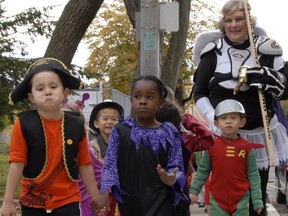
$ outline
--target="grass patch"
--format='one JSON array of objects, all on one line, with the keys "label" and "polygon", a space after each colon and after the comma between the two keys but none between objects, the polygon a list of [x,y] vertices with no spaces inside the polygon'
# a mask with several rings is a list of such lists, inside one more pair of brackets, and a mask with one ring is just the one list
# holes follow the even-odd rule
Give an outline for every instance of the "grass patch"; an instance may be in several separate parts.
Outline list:
[{"label": "grass patch", "polygon": [[[0,197],[3,198],[4,196],[5,191],[6,183],[8,172],[9,167],[8,158],[9,157],[8,153],[0,153]],[[20,183],[16,191],[15,198],[18,198],[20,190]]]},{"label": "grass patch", "polygon": [[6,153],[1,153],[0,156],[0,197],[4,197],[4,195],[6,183],[8,171],[9,166],[8,161],[8,154]]}]

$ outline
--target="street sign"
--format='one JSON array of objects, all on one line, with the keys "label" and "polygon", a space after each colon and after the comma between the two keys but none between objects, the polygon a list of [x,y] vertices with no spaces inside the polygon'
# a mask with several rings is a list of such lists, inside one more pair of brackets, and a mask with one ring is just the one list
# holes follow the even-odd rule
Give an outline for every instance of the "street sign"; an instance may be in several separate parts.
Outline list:
[{"label": "street sign", "polygon": [[161,3],[159,4],[160,10],[160,30],[163,30],[167,32],[177,32],[179,29],[179,2],[173,1],[175,2],[169,2]]}]

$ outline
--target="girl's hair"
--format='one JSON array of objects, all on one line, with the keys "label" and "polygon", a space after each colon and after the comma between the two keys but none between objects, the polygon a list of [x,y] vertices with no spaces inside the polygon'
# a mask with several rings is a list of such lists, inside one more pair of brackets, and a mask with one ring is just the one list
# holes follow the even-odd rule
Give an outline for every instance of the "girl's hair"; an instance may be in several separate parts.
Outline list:
[{"label": "girl's hair", "polygon": [[[223,7],[221,11],[222,15],[222,17],[219,21],[218,23],[218,27],[221,32],[225,33],[224,30],[224,26],[225,22],[224,20],[226,15],[230,14],[231,13],[236,10],[242,10],[244,11],[245,9],[243,0],[229,0]],[[251,24],[253,28],[254,29],[256,25],[256,17],[251,15],[250,14],[251,18]],[[248,11],[251,11],[251,7],[249,3],[248,6]],[[249,20],[249,17],[246,17],[246,19],[248,18]]]},{"label": "girl's hair", "polygon": [[171,88],[168,86],[166,86],[167,91],[168,95],[167,93],[167,99],[166,97],[167,100],[174,101],[175,100],[175,96],[173,91],[172,88]]},{"label": "girl's hair", "polygon": [[61,110],[64,111],[71,112],[71,113],[80,117],[85,123],[85,117],[83,113],[81,108],[74,102],[68,101],[68,100],[61,105]]},{"label": "girl's hair", "polygon": [[165,99],[167,96],[168,92],[166,87],[162,81],[158,78],[156,76],[150,75],[142,75],[144,76],[135,77],[137,78],[133,79],[131,87],[131,95],[135,87],[135,85],[138,81],[142,80],[147,81],[151,81],[155,83],[159,92],[160,96],[161,99]]},{"label": "girl's hair", "polygon": [[167,122],[171,122],[180,132],[180,124],[182,121],[182,117],[184,112],[180,105],[178,104],[174,101],[166,100],[165,104],[158,110],[156,117],[157,121],[162,122],[160,123]]}]

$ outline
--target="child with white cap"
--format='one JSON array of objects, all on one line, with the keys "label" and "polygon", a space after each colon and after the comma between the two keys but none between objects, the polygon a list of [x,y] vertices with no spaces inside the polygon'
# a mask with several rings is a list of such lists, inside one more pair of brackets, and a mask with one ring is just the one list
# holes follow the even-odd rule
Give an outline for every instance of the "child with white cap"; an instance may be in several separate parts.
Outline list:
[{"label": "child with white cap", "polygon": [[244,106],[237,101],[230,98],[219,103],[215,109],[215,119],[214,123],[217,128],[221,130],[222,134],[214,139],[215,144],[207,151],[205,151],[204,155],[199,167],[195,178],[190,189],[191,198],[194,200],[194,196],[199,194],[202,187],[211,173],[210,194],[211,215],[223,216],[230,215],[249,215],[249,205],[250,191],[253,205],[257,214],[260,214],[263,208],[263,203],[261,198],[260,179],[256,162],[255,150],[253,148],[264,147],[258,144],[256,145],[240,137],[238,133],[238,129],[244,126],[246,122]]}]

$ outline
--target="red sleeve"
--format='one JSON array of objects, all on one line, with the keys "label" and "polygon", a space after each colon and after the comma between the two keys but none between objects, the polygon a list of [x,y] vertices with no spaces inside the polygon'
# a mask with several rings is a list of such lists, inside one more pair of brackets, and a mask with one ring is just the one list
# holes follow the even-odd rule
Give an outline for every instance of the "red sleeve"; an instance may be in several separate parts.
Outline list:
[{"label": "red sleeve", "polygon": [[27,163],[27,145],[23,135],[22,132],[19,119],[17,119],[14,124],[12,133],[10,146],[9,163],[14,162],[23,162],[26,167]]}]

